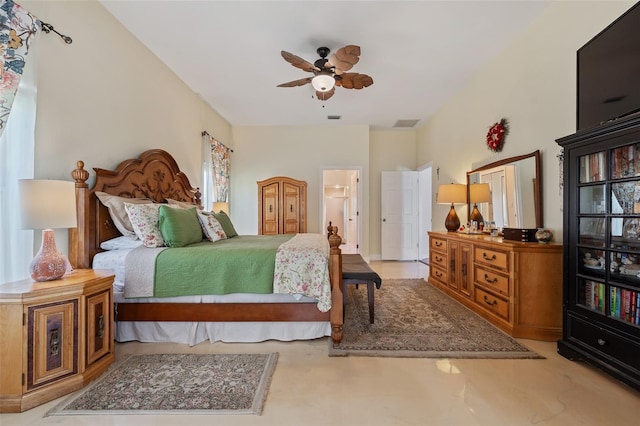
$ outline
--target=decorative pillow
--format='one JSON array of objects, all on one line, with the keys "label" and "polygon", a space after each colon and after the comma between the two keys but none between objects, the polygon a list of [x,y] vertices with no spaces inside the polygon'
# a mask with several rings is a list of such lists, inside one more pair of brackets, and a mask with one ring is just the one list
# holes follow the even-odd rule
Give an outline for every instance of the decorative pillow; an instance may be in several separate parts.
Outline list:
[{"label": "decorative pillow", "polygon": [[168,205],[161,205],[158,211],[158,225],[166,246],[171,247],[181,247],[202,241],[203,237],[203,233],[198,216],[197,212],[195,207],[185,209],[181,208],[172,208]]},{"label": "decorative pillow", "polygon": [[129,198],[112,195],[104,192],[96,191],[95,194],[104,206],[108,208],[113,223],[123,236],[127,236],[134,239],[136,238],[136,234],[125,210],[124,203],[137,204],[150,204],[154,202],[150,199],[140,198]]},{"label": "decorative pillow", "polygon": [[171,199],[167,199],[167,203],[171,205],[176,205],[180,207],[181,208],[189,208],[194,207],[198,208],[199,206],[193,203],[187,202]]},{"label": "decorative pillow", "polygon": [[133,239],[130,237],[125,236],[121,236],[102,242],[99,246],[104,250],[120,250],[131,249],[136,248],[142,245],[142,241],[138,239]]},{"label": "decorative pillow", "polygon": [[222,227],[227,238],[232,238],[238,235],[228,215],[223,211],[218,212],[220,213],[211,212],[218,221]]},{"label": "decorative pillow", "polygon": [[222,227],[216,218],[212,214],[208,212],[198,211],[198,218],[200,222],[201,227],[204,234],[208,240],[214,242],[222,239],[226,239],[227,237]]},{"label": "decorative pillow", "polygon": [[135,233],[146,247],[160,247],[166,246],[158,225],[158,211],[161,205],[172,208],[177,208],[179,206],[163,204],[133,204],[125,202],[125,209],[127,212]]}]

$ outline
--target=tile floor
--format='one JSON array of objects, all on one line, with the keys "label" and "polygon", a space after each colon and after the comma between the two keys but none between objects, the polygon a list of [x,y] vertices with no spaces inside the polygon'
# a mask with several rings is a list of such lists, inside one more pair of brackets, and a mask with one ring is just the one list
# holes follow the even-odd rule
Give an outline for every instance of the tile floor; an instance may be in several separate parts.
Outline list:
[{"label": "tile floor", "polygon": [[[42,417],[60,400],[54,401],[20,414],[1,414],[0,421],[1,426],[32,425],[132,425],[139,426],[190,425],[320,425],[324,426],[391,425],[600,425],[605,426],[638,424],[640,417],[640,392],[635,391],[582,363],[568,361],[556,354],[555,343],[526,340],[520,341],[547,358],[542,360],[395,359],[391,358],[331,358],[327,356],[327,340],[288,342],[267,342],[256,344],[203,343],[191,348],[182,345],[130,343],[117,344],[116,354],[166,352],[226,353],[278,351],[280,355],[262,416],[84,416]],[[372,267],[384,278],[422,278],[428,275],[428,267],[419,262],[372,262]]]}]

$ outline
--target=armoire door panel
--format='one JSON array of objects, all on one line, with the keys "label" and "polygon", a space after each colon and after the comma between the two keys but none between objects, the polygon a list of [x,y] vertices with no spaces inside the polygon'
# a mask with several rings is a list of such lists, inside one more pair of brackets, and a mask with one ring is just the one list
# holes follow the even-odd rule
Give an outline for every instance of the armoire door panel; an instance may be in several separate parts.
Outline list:
[{"label": "armoire door panel", "polygon": [[276,177],[258,182],[259,210],[258,227],[259,234],[267,235],[276,234],[293,234],[306,232],[306,182],[284,177]]}]

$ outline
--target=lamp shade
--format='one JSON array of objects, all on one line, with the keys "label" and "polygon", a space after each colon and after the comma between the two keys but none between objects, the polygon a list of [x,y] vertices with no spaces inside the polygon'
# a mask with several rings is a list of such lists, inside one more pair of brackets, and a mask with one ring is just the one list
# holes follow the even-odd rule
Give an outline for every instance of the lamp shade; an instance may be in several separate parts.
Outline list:
[{"label": "lamp shade", "polygon": [[488,183],[480,183],[476,184],[471,184],[469,187],[469,194],[470,200],[469,198],[470,203],[482,203],[491,201],[491,194],[490,187]]},{"label": "lamp shade", "polygon": [[213,212],[218,212],[222,211],[226,213],[228,216],[229,212],[229,204],[226,202],[214,202],[213,205]]},{"label": "lamp shade", "polygon": [[325,73],[320,73],[314,77],[311,82],[315,90],[321,92],[326,92],[331,90],[335,85],[335,80],[333,76],[329,74]]},{"label": "lamp shade", "polygon": [[77,226],[76,208],[75,187],[74,183],[69,181],[25,179],[19,181],[21,224],[21,229],[39,229],[72,228]]},{"label": "lamp shade", "polygon": [[444,184],[439,186],[437,197],[437,203],[442,204],[461,204],[467,202],[466,185],[460,184],[455,184]]}]

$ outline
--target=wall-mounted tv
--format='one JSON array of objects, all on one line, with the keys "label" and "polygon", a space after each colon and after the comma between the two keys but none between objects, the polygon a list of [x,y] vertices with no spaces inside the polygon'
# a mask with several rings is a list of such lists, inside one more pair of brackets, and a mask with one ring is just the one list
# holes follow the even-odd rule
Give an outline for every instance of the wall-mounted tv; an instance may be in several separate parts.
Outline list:
[{"label": "wall-mounted tv", "polygon": [[640,1],[577,51],[577,130],[592,128],[609,121],[640,111]]}]

